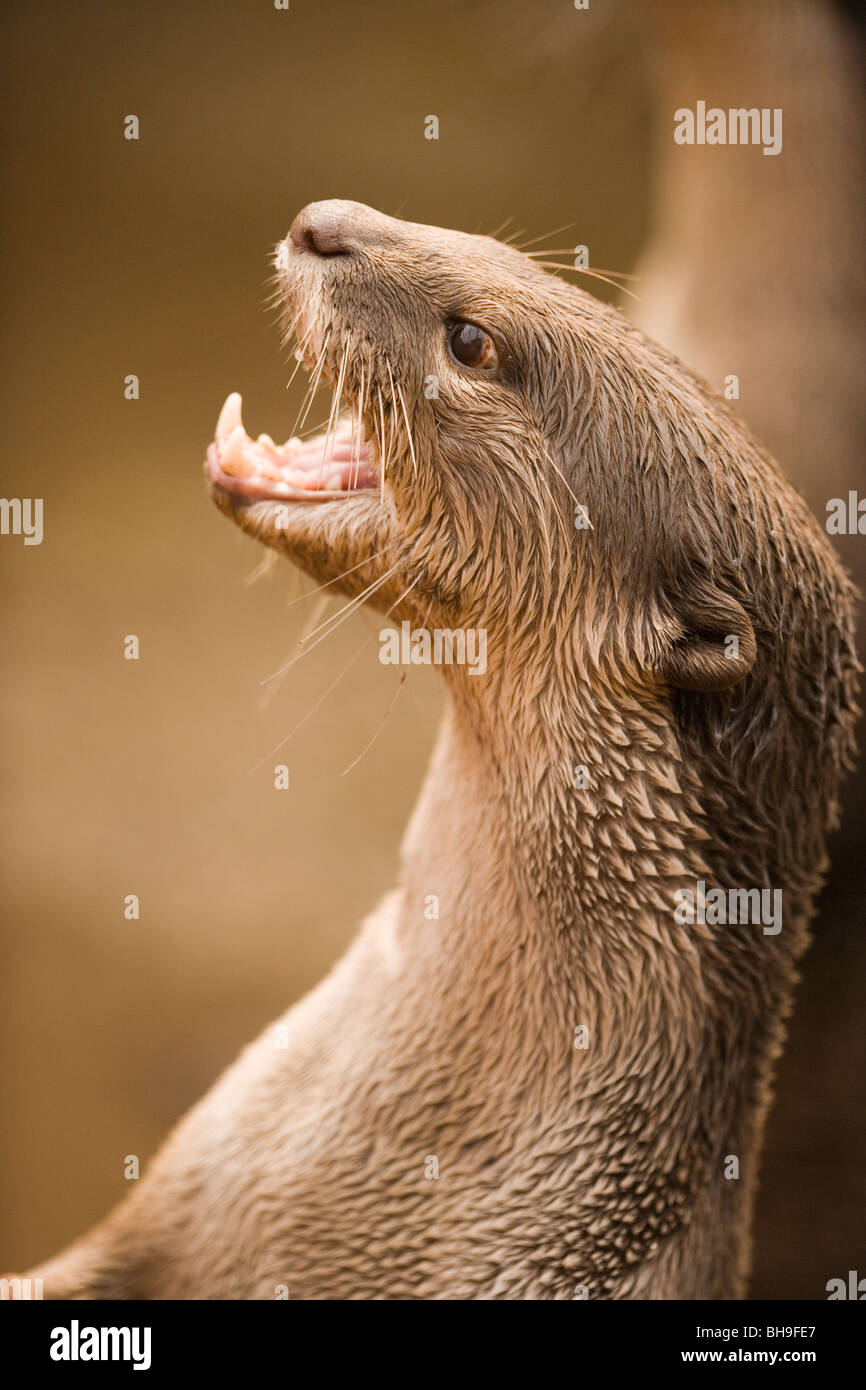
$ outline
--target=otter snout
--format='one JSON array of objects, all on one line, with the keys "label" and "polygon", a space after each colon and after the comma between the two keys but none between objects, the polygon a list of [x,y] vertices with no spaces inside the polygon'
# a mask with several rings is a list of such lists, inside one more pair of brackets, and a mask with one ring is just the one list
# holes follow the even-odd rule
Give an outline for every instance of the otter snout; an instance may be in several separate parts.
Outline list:
[{"label": "otter snout", "polygon": [[350,254],[363,248],[365,229],[369,235],[375,213],[362,204],[340,199],[331,199],[308,204],[297,215],[291,225],[289,237],[293,245],[300,250],[311,251],[321,256],[329,257]]},{"label": "otter snout", "polygon": [[[329,199],[308,204],[295,216],[286,239],[290,251],[311,252],[322,257],[334,257],[355,254],[374,249],[395,250],[415,247],[425,258],[429,253],[431,235],[437,235],[437,230],[392,217],[362,203],[344,199]],[[449,239],[460,239],[460,234],[449,233]]]}]

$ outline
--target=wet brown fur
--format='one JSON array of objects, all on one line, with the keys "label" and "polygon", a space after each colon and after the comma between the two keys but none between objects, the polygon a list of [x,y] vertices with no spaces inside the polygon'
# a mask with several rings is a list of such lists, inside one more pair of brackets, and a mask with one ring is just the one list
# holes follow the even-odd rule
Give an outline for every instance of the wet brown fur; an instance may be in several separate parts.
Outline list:
[{"label": "wet brown fur", "polygon": [[[346,256],[290,255],[283,287],[312,362],[328,336],[324,368],[333,381],[350,331],[345,391],[366,390],[368,427],[387,462],[385,490],[320,504],[292,503],[286,529],[275,528],[276,503],[241,506],[214,488],[216,504],[246,531],[317,577],[354,596],[397,566],[369,601],[393,623],[488,629],[488,674],[443,667],[450,702],[430,769],[405,839],[402,878],[328,978],[286,1016],[287,1050],[267,1030],[177,1127],[132,1195],[91,1235],[40,1270],[49,1298],[272,1298],[281,1285],[295,1298],[575,1298],[742,1297],[762,1122],[835,807],[838,778],[851,753],[855,676],[851,584],[803,502],[746,428],[699,378],[611,310],[497,241],[401,222],[352,203],[329,208],[351,232]],[[701,879],[710,886],[782,888],[785,919],[777,937],[756,926],[677,925],[673,894]],[[500,374],[480,377],[450,360],[444,325],[452,316],[480,322],[501,345]],[[589,790],[575,789],[573,768],[589,768]],[[391,380],[403,390],[413,451]],[[739,1157],[740,1179],[725,1178],[726,1155]],[[428,896],[439,896],[439,920],[424,917]],[[578,1026],[589,1028],[589,1048],[573,1046]],[[728,636],[739,637],[739,658],[724,656]],[[575,527],[575,498],[591,526]]]}]

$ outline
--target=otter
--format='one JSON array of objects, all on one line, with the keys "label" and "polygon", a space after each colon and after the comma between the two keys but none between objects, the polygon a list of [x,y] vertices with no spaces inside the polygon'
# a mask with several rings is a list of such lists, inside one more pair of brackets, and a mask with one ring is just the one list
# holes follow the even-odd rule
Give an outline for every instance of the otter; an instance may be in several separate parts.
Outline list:
[{"label": "otter", "polygon": [[[836,805],[837,783],[852,754],[857,664],[852,645],[852,585],[804,503],[748,429],[704,382],[620,315],[499,240],[414,224],[336,199],[306,206],[276,253],[280,293],[304,363],[335,392],[328,430],[306,441],[247,437],[237,395],[226,401],[205,466],[215,505],[241,529],[347,598],[415,628],[485,631],[486,671],[443,664],[448,704],[430,768],[404,840],[401,878],[328,977],[249,1048],[176,1128],[133,1193],[82,1241],[34,1272],[49,1298],[713,1299],[744,1296],[762,1125]],[[706,906],[737,891],[782,894],[781,930]],[[701,885],[700,911],[677,909]]]}]

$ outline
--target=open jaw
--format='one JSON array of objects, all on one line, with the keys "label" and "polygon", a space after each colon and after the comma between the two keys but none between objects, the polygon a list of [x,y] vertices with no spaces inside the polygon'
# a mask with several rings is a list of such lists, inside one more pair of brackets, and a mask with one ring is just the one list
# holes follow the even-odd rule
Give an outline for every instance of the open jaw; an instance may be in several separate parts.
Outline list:
[{"label": "open jaw", "polygon": [[374,488],[379,484],[372,449],[357,420],[349,416],[340,417],[328,430],[306,439],[293,438],[278,446],[266,433],[253,440],[246,434],[241,417],[241,395],[232,392],[227,398],[219,417],[215,438],[207,453],[208,472],[213,482],[238,501],[279,500],[321,502]]}]

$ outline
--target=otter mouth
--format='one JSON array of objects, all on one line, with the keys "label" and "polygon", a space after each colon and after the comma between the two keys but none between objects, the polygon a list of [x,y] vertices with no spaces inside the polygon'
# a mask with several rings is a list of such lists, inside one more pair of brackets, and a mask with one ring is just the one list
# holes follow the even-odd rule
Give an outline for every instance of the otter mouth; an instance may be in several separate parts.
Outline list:
[{"label": "otter mouth", "polygon": [[232,392],[227,398],[218,418],[215,437],[207,452],[208,473],[213,482],[238,501],[274,500],[279,501],[322,502],[375,488],[378,482],[372,446],[358,417],[344,415],[335,420],[327,430],[305,439],[295,437],[278,446],[268,434],[261,434],[254,440],[247,435],[242,419],[242,397]]}]

